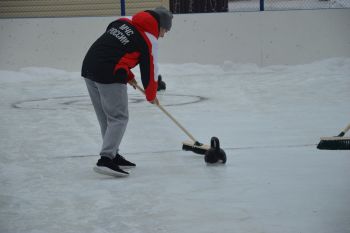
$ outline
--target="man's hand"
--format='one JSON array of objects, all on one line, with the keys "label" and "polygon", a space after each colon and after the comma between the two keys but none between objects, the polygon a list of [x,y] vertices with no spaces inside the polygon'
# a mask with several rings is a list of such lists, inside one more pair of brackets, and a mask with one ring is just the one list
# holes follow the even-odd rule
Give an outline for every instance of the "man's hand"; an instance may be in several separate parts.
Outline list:
[{"label": "man's hand", "polygon": [[162,80],[162,76],[160,75],[158,75],[158,87],[157,91],[166,90],[166,83]]},{"label": "man's hand", "polygon": [[157,97],[152,101],[150,102],[151,104],[160,105],[158,98]]},{"label": "man's hand", "polygon": [[[131,85],[134,89],[139,89],[144,95],[145,93],[145,91],[140,87],[138,87],[137,82],[135,79],[133,79],[128,82],[130,86]],[[160,105],[158,104],[160,104],[158,99],[157,98],[156,96],[155,99],[152,101],[148,101],[152,104]]]},{"label": "man's hand", "polygon": [[130,86],[131,85],[134,89],[136,89],[137,81],[134,79],[132,79],[128,82]]}]

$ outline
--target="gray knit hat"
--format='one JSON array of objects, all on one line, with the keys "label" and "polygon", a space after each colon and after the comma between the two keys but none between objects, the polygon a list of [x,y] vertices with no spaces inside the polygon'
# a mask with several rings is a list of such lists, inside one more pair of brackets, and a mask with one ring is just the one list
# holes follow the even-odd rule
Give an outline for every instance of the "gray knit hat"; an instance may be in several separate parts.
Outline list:
[{"label": "gray knit hat", "polygon": [[152,11],[156,13],[159,17],[160,23],[160,27],[161,27],[169,31],[171,28],[172,24],[172,20],[173,16],[171,12],[169,10],[162,6],[161,6],[159,7],[158,7],[153,10]]}]

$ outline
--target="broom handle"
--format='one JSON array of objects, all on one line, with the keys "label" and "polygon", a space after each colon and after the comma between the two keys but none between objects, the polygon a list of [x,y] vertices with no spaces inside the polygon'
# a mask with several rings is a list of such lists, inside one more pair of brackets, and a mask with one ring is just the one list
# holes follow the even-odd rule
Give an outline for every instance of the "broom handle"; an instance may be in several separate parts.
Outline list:
[{"label": "broom handle", "polygon": [[[197,142],[197,141],[183,126],[168,112],[163,106],[159,104],[154,104],[164,113],[179,127],[193,142]],[[145,94],[145,91],[136,83],[134,83],[130,84],[139,90],[144,94]]]},{"label": "broom handle", "polygon": [[340,137],[344,136],[347,131],[349,131],[350,127],[350,124],[337,136]]},{"label": "broom handle", "polygon": [[193,142],[197,142],[197,141],[182,125],[169,113],[166,109],[165,110],[163,106],[159,104],[159,105],[156,106],[164,113],[179,127]]}]

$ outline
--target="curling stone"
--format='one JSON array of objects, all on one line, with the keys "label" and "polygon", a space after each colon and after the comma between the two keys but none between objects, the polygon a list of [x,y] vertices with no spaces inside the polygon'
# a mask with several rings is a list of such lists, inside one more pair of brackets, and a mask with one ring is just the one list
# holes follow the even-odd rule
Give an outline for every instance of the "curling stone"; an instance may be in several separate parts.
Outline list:
[{"label": "curling stone", "polygon": [[226,157],[226,153],[220,147],[219,139],[216,137],[212,137],[211,140],[211,145],[210,149],[206,151],[204,158],[205,162],[210,164],[217,163],[221,163],[225,164],[227,159]]}]

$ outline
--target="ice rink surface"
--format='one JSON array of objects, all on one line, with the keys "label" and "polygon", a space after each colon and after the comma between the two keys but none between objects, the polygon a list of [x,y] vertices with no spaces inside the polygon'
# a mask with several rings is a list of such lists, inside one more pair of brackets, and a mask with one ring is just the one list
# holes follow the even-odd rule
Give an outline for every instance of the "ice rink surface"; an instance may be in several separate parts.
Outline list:
[{"label": "ice rink surface", "polygon": [[[303,9],[303,10],[307,9],[311,9],[346,8],[350,8],[350,1],[346,0],[309,0],[305,1],[301,0],[290,0],[284,1],[268,0],[264,0],[264,11],[275,10],[284,10]],[[228,5],[228,9],[230,12],[237,11],[256,11],[260,9],[260,0],[231,0]]]},{"label": "ice rink surface", "polygon": [[181,141],[188,139],[160,110],[145,101],[143,96],[130,87],[129,92],[130,121],[120,149],[124,156],[137,164],[137,168],[130,170],[131,175],[126,178],[115,178],[94,173],[92,169],[97,160],[101,141],[98,124],[80,73],[39,67],[29,67],[14,71],[0,71],[1,98],[0,103],[0,233],[220,233],[346,233],[350,232],[350,151],[322,151],[315,149],[320,137],[337,135],[350,121],[350,58],[333,58],[303,65],[258,67],[252,64],[234,64],[229,62],[216,66],[193,64],[161,64],[160,71],[167,86],[166,92],[159,94],[160,102],[201,142],[208,144],[212,136],[218,136],[228,158],[227,165],[207,166],[202,156],[181,150]]}]

